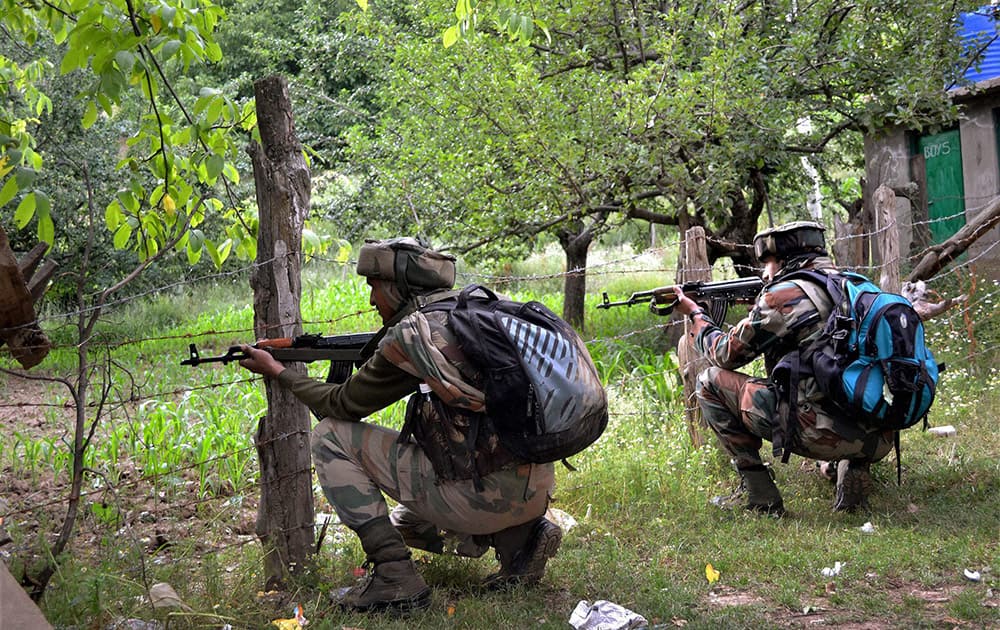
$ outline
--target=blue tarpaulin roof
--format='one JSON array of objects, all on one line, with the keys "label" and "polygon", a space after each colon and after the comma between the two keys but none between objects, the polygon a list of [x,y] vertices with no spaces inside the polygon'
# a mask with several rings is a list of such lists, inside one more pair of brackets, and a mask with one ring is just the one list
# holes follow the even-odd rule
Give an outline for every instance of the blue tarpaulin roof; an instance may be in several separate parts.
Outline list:
[{"label": "blue tarpaulin roof", "polygon": [[986,47],[978,63],[978,69],[975,64],[966,71],[965,78],[976,83],[1000,76],[1000,37],[998,37],[998,13],[1000,7],[986,6],[975,12],[961,14],[959,20],[959,33],[965,46]]}]

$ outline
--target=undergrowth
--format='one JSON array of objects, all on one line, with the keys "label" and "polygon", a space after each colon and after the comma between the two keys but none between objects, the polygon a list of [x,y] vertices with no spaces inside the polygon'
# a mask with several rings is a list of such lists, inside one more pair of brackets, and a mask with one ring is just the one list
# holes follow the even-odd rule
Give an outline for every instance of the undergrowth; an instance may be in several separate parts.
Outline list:
[{"label": "undergrowth", "polygon": [[[252,338],[252,306],[229,287],[200,289],[195,296],[156,297],[116,313],[99,329],[117,366],[113,391],[123,398],[138,392],[141,402],[110,407],[97,427],[87,464],[91,471],[79,536],[42,602],[47,617],[58,627],[99,627],[130,618],[169,620],[169,628],[265,628],[301,603],[310,628],[563,628],[578,601],[610,600],[668,628],[761,628],[873,623],[881,627],[992,626],[1000,623],[997,590],[1000,586],[1000,437],[994,426],[1000,399],[1000,373],[995,366],[996,325],[973,329],[978,353],[971,353],[964,316],[929,324],[928,337],[939,358],[948,363],[930,419],[932,425],[953,425],[956,435],[944,439],[913,428],[902,435],[902,485],[897,485],[894,456],[873,467],[877,487],[867,514],[832,513],[832,485],[815,474],[813,463],[798,459],[774,467],[790,514],[781,520],[721,510],[711,500],[735,491],[737,478],[704,427],[705,446],[693,446],[684,418],[676,355],[668,322],[641,308],[596,310],[603,289],[621,294],[670,282],[667,278],[627,282],[625,276],[609,274],[589,294],[585,337],[609,393],[611,416],[608,430],[594,446],[571,460],[576,472],[557,465],[558,487],[553,507],[569,531],[538,588],[486,594],[475,585],[496,567],[492,558],[468,559],[414,553],[422,573],[435,590],[430,610],[403,620],[347,614],[334,607],[328,594],[352,584],[363,557],[355,536],[337,525],[316,528],[322,539],[316,562],[284,593],[262,593],[262,561],[252,522],[259,488],[253,432],[266,407],[261,382],[235,366],[181,367],[191,341],[209,353]],[[306,331],[327,334],[373,330],[378,326],[363,283],[337,269],[307,275],[303,312]],[[48,432],[12,426],[0,433],[0,464],[5,475],[38,483],[66,478],[65,420],[57,411],[48,411]],[[14,571],[46,547],[60,514],[18,505],[18,512],[5,520],[14,542],[3,550]],[[170,583],[188,608],[152,609],[148,599],[150,585]],[[54,373],[71,368],[74,350],[59,348],[44,367]],[[534,295],[514,284],[505,290],[514,297],[539,299],[558,309],[558,290]],[[401,404],[379,413],[372,421],[398,428],[402,418]],[[996,322],[991,303],[970,303],[970,317]],[[316,510],[323,521],[332,511],[316,488]],[[720,573],[717,582],[705,578],[708,563]],[[310,373],[322,378],[326,366],[313,364]],[[66,398],[57,388],[46,394],[53,401]],[[980,581],[967,580],[965,570],[979,572]],[[838,575],[823,575],[840,562]]]}]

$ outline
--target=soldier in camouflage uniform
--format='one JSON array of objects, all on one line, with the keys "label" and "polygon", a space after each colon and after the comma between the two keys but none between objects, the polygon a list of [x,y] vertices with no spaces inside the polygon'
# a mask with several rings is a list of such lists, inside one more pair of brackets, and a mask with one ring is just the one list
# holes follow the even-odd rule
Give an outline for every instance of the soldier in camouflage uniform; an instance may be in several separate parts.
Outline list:
[{"label": "soldier in camouflage uniform", "polygon": [[[367,242],[358,254],[357,273],[365,277],[371,288],[371,301],[385,323],[372,356],[343,384],[322,383],[287,370],[267,352],[243,346],[249,356],[240,365],[278,380],[323,419],[311,435],[314,463],[323,492],[344,524],[358,534],[370,568],[368,576],[341,599],[341,605],[355,610],[408,612],[430,605],[430,590],[411,562],[409,547],[477,558],[493,547],[500,562],[500,571],[486,579],[488,588],[537,582],[561,542],[562,530],[544,517],[554,486],[554,466],[518,462],[498,444],[492,430],[470,431],[470,426],[489,427],[481,392],[475,387],[482,377],[466,363],[446,325],[446,312],[420,313],[419,307],[454,296],[455,264],[452,257],[428,249],[412,238]],[[361,421],[365,417],[409,395],[404,431],[399,432]],[[390,513],[384,496],[398,503]]]},{"label": "soldier in camouflage uniform", "polygon": [[834,509],[851,511],[865,506],[872,487],[870,464],[883,458],[893,447],[893,432],[872,429],[836,412],[810,376],[798,382],[797,413],[787,415],[798,423],[790,428],[783,425],[781,410],[774,383],[769,379],[754,378],[735,370],[763,354],[768,375],[787,352],[809,343],[820,334],[834,305],[824,289],[807,280],[782,280],[783,276],[802,268],[828,273],[838,271],[826,253],[822,225],[801,221],[765,230],[754,237],[755,254],[764,265],[763,278],[766,284],[749,315],[725,334],[695,302],[678,290],[677,312],[689,316],[694,346],[712,365],[698,377],[697,396],[704,417],[732,458],[748,497],[746,509],[773,514],[783,514],[784,506],[770,469],[764,465],[759,452],[765,439],[772,442],[776,456],[787,450],[808,458],[822,460],[821,471],[837,483]]}]

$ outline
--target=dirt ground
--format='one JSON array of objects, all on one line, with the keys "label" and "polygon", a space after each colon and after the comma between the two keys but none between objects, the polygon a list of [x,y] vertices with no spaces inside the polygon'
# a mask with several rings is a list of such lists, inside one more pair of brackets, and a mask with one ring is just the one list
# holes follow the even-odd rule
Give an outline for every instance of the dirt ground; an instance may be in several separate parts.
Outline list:
[{"label": "dirt ground", "polygon": [[[180,477],[168,480],[144,477],[132,462],[118,462],[122,473],[116,483],[98,474],[85,475],[80,508],[70,548],[77,554],[96,548],[104,536],[126,536],[149,551],[169,555],[171,545],[183,540],[208,548],[209,541],[253,541],[258,495],[253,489],[231,502],[232,491],[210,500],[199,499],[197,470],[181,471]],[[56,474],[47,466],[28,476],[19,468],[16,475],[9,455],[0,454],[0,558],[12,567],[34,560],[40,536],[53,545],[66,517],[70,485],[69,475],[63,472]],[[0,375],[0,444],[10,448],[15,433],[38,440],[61,440],[56,444],[68,453],[73,434],[74,411],[63,404],[68,397],[62,384]],[[13,456],[24,457],[20,450]]]},{"label": "dirt ground", "polygon": [[[88,476],[71,548],[76,556],[100,548],[103,536],[127,536],[151,556],[169,557],[172,545],[185,540],[187,554],[194,540],[195,553],[213,551],[213,545],[253,543],[258,494],[251,488],[235,504],[224,496],[210,501],[198,500],[196,472],[192,471],[189,478],[172,481],[168,488],[155,479],[143,479],[140,471],[121,461],[125,472],[113,489],[101,477]],[[13,568],[34,560],[39,536],[54,544],[65,515],[69,488],[66,475],[53,475],[50,469],[39,470],[30,478],[15,475],[9,457],[0,452],[0,559]],[[68,440],[72,434],[73,412],[62,404],[65,388],[59,384],[0,375],[0,428],[7,445],[14,431],[40,439],[60,436]],[[862,622],[843,621],[843,611],[829,600],[836,595],[834,583],[830,583],[826,595],[817,597],[797,613],[775,607],[775,627],[791,628],[834,626],[843,630],[877,630],[894,625],[891,619],[874,619]],[[917,584],[895,583],[892,595],[894,600],[917,599],[925,602],[926,618],[945,628],[969,627],[967,623],[949,616],[948,605],[963,590],[960,586],[929,590]],[[720,586],[706,594],[703,604],[706,608],[769,604],[752,592]],[[1000,593],[993,593],[983,605],[1000,608]],[[97,518],[94,505],[104,508],[112,516]],[[688,621],[675,618],[667,626],[684,627]],[[5,526],[17,531],[16,540],[7,534]],[[56,406],[39,406],[40,400]]]}]

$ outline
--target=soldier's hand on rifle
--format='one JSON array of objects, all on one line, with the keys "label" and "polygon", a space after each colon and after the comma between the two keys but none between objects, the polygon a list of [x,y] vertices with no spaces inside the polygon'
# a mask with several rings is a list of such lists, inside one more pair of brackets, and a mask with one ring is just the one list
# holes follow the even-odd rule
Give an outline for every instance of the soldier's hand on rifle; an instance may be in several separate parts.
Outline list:
[{"label": "soldier's hand on rifle", "polygon": [[275,377],[286,368],[284,365],[273,357],[270,353],[265,350],[257,349],[245,344],[240,346],[241,350],[249,357],[238,361],[241,366],[255,373],[261,374],[265,376]]},{"label": "soldier's hand on rifle", "polygon": [[681,287],[676,285],[673,289],[676,302],[675,311],[685,316],[686,317],[698,310],[703,310],[695,301],[685,295]]}]

